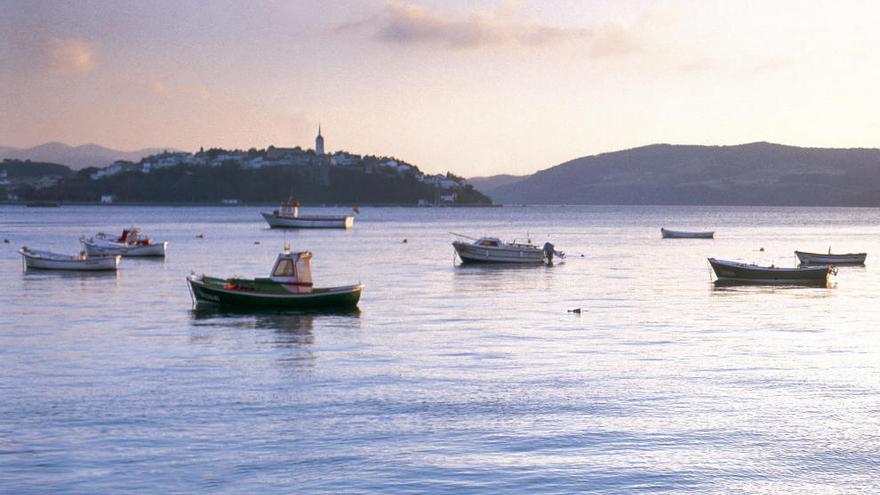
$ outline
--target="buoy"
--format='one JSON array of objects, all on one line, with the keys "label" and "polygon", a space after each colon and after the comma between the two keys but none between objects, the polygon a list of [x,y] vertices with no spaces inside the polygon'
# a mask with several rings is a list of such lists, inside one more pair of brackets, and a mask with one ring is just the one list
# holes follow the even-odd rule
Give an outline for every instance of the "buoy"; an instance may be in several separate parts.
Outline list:
[{"label": "buoy", "polygon": [[404,243],[408,243],[408,239],[404,238],[402,242]]},{"label": "buoy", "polygon": [[255,246],[256,245],[259,245],[260,243],[260,241],[254,241]]},{"label": "buoy", "polygon": [[5,244],[9,244],[11,241],[8,239],[4,239],[4,242]]},{"label": "buoy", "polygon": [[204,239],[205,238],[205,234],[203,233],[197,233],[195,237],[200,239]]},{"label": "buoy", "polygon": [[760,252],[764,252],[764,248],[762,247],[760,247],[759,250]]}]

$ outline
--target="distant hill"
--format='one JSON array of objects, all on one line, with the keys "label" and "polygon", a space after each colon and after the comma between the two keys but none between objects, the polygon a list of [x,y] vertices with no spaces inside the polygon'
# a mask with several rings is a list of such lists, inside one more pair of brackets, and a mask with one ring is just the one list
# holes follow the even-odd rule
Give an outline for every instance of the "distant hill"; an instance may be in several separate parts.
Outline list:
[{"label": "distant hill", "polygon": [[72,171],[69,167],[59,164],[17,160],[5,159],[0,162],[0,170],[6,173],[8,178],[12,179],[49,176],[66,177],[71,175]]},{"label": "distant hill", "polygon": [[[104,167],[118,160],[137,161],[146,156],[160,153],[165,149],[159,148],[150,148],[133,151],[120,151],[93,144],[89,144],[78,146],[71,146],[57,142],[52,142],[25,149],[20,149],[8,147],[0,147],[0,159],[7,159],[30,160],[36,162],[43,162],[64,164],[76,170],[88,167]],[[167,151],[175,151],[168,147]]]},{"label": "distant hill", "polygon": [[519,176],[504,174],[485,177],[475,177],[467,179],[467,183],[472,185],[483,193],[491,196],[491,192],[497,188],[503,186],[504,186],[521,180],[528,176]]},{"label": "distant hill", "polygon": [[490,189],[487,193],[496,202],[538,204],[637,204],[859,206],[880,206],[880,149],[847,149],[805,148],[759,142],[732,146],[704,146],[657,144],[628,150],[579,158]]}]

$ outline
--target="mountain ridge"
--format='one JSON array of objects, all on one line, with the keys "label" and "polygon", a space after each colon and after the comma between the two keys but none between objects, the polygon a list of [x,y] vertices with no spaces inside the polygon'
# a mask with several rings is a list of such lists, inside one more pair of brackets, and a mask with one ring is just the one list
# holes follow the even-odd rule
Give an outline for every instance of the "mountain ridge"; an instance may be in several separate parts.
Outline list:
[{"label": "mountain ridge", "polygon": [[[661,204],[789,206],[880,206],[880,148],[807,148],[759,141],[738,145],[679,145],[660,143],[573,159],[537,172],[516,181],[482,190],[495,201],[503,203],[566,204]],[[479,179],[491,182],[493,177]]]},{"label": "mountain ridge", "polygon": [[27,148],[18,148],[6,146],[0,146],[0,160],[5,159],[26,160],[65,164],[75,170],[91,167],[104,167],[118,160],[138,161],[144,157],[160,153],[165,150],[177,151],[171,148],[146,148],[138,150],[128,151],[118,150],[92,143],[74,146],[56,141],[52,141]]}]

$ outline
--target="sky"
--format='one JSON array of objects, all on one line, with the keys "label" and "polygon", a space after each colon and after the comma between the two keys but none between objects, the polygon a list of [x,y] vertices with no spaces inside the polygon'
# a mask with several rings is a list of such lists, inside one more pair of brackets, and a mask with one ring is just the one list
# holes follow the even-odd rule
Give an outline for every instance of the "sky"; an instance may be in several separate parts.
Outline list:
[{"label": "sky", "polygon": [[469,177],[504,173],[527,174],[578,157],[657,143],[723,145],[762,141],[813,147],[880,147],[880,1],[776,1],[502,0],[198,1],[82,1],[0,0],[0,146],[28,147],[55,140],[74,145],[93,143],[124,150],[163,146],[192,151],[200,147],[263,148],[270,145],[312,147],[320,123],[328,150],[398,157],[431,173],[449,171]]}]

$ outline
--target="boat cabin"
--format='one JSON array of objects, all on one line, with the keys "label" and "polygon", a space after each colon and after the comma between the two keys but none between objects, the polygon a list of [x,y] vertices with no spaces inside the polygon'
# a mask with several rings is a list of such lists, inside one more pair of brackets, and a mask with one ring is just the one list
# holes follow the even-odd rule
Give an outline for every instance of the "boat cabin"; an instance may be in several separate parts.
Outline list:
[{"label": "boat cabin", "polygon": [[312,256],[312,252],[292,252],[286,250],[278,255],[270,275],[272,281],[295,286],[305,289],[310,290],[313,284],[312,279],[310,260]]},{"label": "boat cabin", "polygon": [[489,247],[501,247],[502,243],[499,238],[488,237],[484,237],[477,240],[474,244],[478,246]]},{"label": "boat cabin", "polygon": [[280,216],[285,217],[298,218],[298,209],[301,204],[297,201],[290,201],[281,205],[280,209],[273,212],[276,217]]}]

